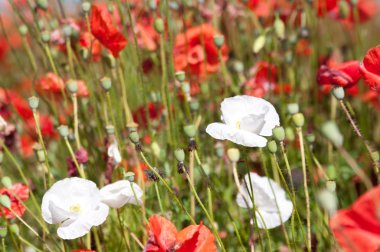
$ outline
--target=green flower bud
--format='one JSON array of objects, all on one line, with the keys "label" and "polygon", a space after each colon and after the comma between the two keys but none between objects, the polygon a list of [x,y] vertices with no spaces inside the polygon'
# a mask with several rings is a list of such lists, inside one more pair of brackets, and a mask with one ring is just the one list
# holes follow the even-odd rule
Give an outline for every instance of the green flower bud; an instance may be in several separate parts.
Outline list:
[{"label": "green flower bud", "polygon": [[[39,29],[40,30],[44,30],[45,28],[45,24],[44,20],[40,19],[37,20],[37,25]],[[49,39],[50,41],[50,36]]]},{"label": "green flower bud", "polygon": [[280,142],[284,141],[285,137],[285,131],[283,127],[279,126],[278,126],[274,128],[273,127],[272,132],[273,136],[275,140]]},{"label": "green flower bud", "polygon": [[60,135],[65,138],[69,136],[69,130],[68,126],[65,125],[61,125],[57,128]]},{"label": "green flower bud", "polygon": [[229,148],[227,151],[227,155],[230,160],[231,161],[237,163],[240,158],[240,153],[239,149],[235,148]]},{"label": "green flower bud", "polygon": [[292,104],[287,104],[287,112],[291,115],[295,114],[299,112],[299,105],[296,103],[290,103]]},{"label": "green flower bud", "polygon": [[103,77],[100,81],[100,83],[102,87],[105,91],[109,91],[111,89],[112,85],[111,79],[107,77]]},{"label": "green flower bud", "polygon": [[244,70],[244,65],[243,63],[239,61],[235,61],[233,65],[234,69],[237,73],[242,73]]},{"label": "green flower bud", "polygon": [[80,54],[82,58],[82,59],[87,60],[89,57],[89,50],[86,48],[81,48],[80,50]]},{"label": "green flower bud", "polygon": [[280,19],[278,15],[277,14],[274,24],[274,29],[278,38],[282,40],[285,38],[285,26],[284,22]]},{"label": "green flower bud", "polygon": [[102,57],[105,61],[107,65],[111,68],[115,68],[116,66],[116,61],[115,57],[111,54],[107,53],[108,54],[103,54]]},{"label": "green flower bud", "polygon": [[350,7],[348,3],[344,0],[340,0],[342,1],[339,1],[339,13],[340,17],[344,19],[345,18],[347,18],[350,13]]},{"label": "green flower bud", "polygon": [[50,40],[50,33],[47,31],[43,31],[41,34],[41,39],[44,43],[48,43]]},{"label": "green flower bud", "polygon": [[132,142],[132,143],[136,144],[139,143],[140,137],[139,139],[139,135],[137,131],[131,131],[129,134],[129,138]]},{"label": "green flower bud", "polygon": [[25,36],[28,32],[28,27],[25,25],[21,25],[19,28],[19,33],[23,36]]},{"label": "green flower bud", "polygon": [[338,100],[343,100],[343,99],[345,96],[345,92],[343,87],[336,87],[334,88],[333,88],[331,92],[332,92],[333,96]]},{"label": "green flower bud", "polygon": [[181,88],[184,93],[189,94],[190,92],[190,84],[187,82],[182,82],[181,84]]},{"label": "green flower bud", "polygon": [[336,170],[334,166],[333,165],[329,165],[327,168],[327,177],[331,180],[335,180],[336,178]]},{"label": "green flower bud", "polygon": [[9,226],[10,232],[11,232],[16,235],[19,235],[19,228],[17,224],[12,224]]},{"label": "green flower bud", "polygon": [[184,126],[184,131],[187,137],[192,138],[194,137],[196,133],[196,129],[195,125],[191,125],[193,124]]},{"label": "green flower bud", "polygon": [[43,150],[39,145],[36,149],[35,147],[35,154],[37,158],[37,160],[41,163],[45,162],[46,159],[45,154]]},{"label": "green flower bud", "polygon": [[3,187],[10,188],[12,187],[12,181],[8,176],[4,176],[1,180],[1,183],[5,186]]},{"label": "green flower bud", "polygon": [[290,127],[286,127],[285,130],[286,139],[290,141],[294,141],[295,137],[295,135],[293,129]]},{"label": "green flower bud", "polygon": [[179,148],[177,149],[176,149],[174,153],[175,155],[176,160],[179,162],[184,162],[185,158],[185,153],[183,149]]},{"label": "green flower bud", "polygon": [[311,144],[315,142],[315,135],[311,133],[309,134],[307,134],[306,137],[307,142]]},{"label": "green flower bud", "polygon": [[257,38],[256,39],[254,42],[253,47],[253,51],[255,54],[262,50],[264,48],[266,41],[266,37],[264,33],[263,35],[261,35]]},{"label": "green flower bud", "polygon": [[10,198],[6,195],[0,195],[0,205],[4,206],[4,207],[9,209],[11,207],[11,203]]},{"label": "green flower bud", "polygon": [[0,238],[5,238],[7,235],[7,227],[5,226],[0,226]]},{"label": "green flower bud", "polygon": [[82,6],[82,11],[86,13],[90,11],[89,10],[91,9],[91,3],[89,2],[83,2],[81,8]]},{"label": "green flower bud", "polygon": [[32,110],[36,110],[38,108],[39,104],[39,98],[34,96],[30,97],[29,96],[28,101],[29,106]]},{"label": "green flower bud", "polygon": [[214,45],[218,48],[220,49],[223,46],[224,42],[224,36],[222,35],[215,35],[213,38]]},{"label": "green flower bud", "polygon": [[293,122],[297,128],[299,128],[303,127],[305,121],[304,116],[302,113],[296,113],[298,114],[294,114],[292,117]]},{"label": "green flower bud", "polygon": [[155,142],[152,142],[151,146],[152,152],[154,155],[155,156],[158,158],[160,158],[161,150],[161,149],[158,143],[154,141]]},{"label": "green flower bud", "polygon": [[277,146],[276,141],[272,140],[268,142],[267,145],[268,150],[272,153],[276,153],[277,151]]},{"label": "green flower bud", "polygon": [[196,99],[192,99],[190,103],[190,108],[192,111],[196,111],[198,110],[200,105],[198,100]]},{"label": "green flower bud", "polygon": [[183,82],[185,79],[186,75],[184,71],[177,71],[175,74],[176,79],[180,82]]},{"label": "green flower bud", "polygon": [[157,32],[161,34],[163,33],[165,28],[164,25],[164,21],[160,18],[159,18],[155,20],[154,23],[154,27]]},{"label": "green flower bud", "polygon": [[149,0],[148,4],[149,8],[151,11],[155,11],[157,8],[157,4],[156,0]]},{"label": "green flower bud", "polygon": [[343,136],[340,132],[335,122],[331,121],[327,121],[329,122],[324,123],[321,128],[322,134],[336,146],[339,147],[341,147],[343,143]]},{"label": "green flower bud", "polygon": [[77,93],[78,89],[78,86],[77,81],[73,80],[69,80],[66,85],[66,86],[70,93],[74,94]]}]

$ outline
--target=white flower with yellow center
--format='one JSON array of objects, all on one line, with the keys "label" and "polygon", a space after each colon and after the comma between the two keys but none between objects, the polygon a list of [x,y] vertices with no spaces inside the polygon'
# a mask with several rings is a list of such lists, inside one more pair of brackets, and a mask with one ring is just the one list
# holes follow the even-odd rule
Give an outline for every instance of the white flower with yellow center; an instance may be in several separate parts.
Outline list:
[{"label": "white flower with yellow center", "polygon": [[42,210],[42,215],[45,221],[50,224],[61,224],[57,231],[58,236],[63,239],[75,239],[84,236],[90,231],[92,227],[101,225],[107,218],[109,211],[109,207],[105,204],[101,202],[100,192],[95,183],[91,181],[81,178],[74,177],[61,180],[53,184],[53,186],[47,191],[43,197],[41,208]]},{"label": "white flower with yellow center", "polygon": [[243,95],[244,96],[237,96],[224,99],[221,104],[222,120],[225,123],[212,123],[207,126],[206,131],[211,137],[221,140],[228,140],[241,145],[249,147],[265,147],[267,142],[266,136],[271,136],[273,128],[280,125],[279,116],[271,103],[261,98]]}]

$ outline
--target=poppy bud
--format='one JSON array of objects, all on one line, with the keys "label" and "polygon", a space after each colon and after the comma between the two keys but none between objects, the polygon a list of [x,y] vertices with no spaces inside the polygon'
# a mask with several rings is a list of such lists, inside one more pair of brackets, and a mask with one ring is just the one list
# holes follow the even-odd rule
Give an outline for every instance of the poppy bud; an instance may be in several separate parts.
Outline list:
[{"label": "poppy bud", "polygon": [[148,4],[149,8],[151,11],[155,11],[157,8],[157,4],[156,0],[149,0]]},{"label": "poppy bud", "polygon": [[227,155],[230,160],[231,161],[235,163],[238,162],[238,161],[240,157],[240,153],[239,149],[235,148],[229,148],[227,151]]},{"label": "poppy bud", "polygon": [[306,135],[306,139],[309,144],[311,144],[315,142],[315,135],[311,133]]},{"label": "poppy bud", "polygon": [[180,82],[183,82],[184,81],[186,76],[184,71],[177,71],[175,74],[176,79]]},{"label": "poppy bud", "polygon": [[157,32],[161,34],[162,33],[164,32],[164,23],[162,19],[160,18],[159,18],[155,20],[154,23],[154,27]]},{"label": "poppy bud", "polygon": [[285,38],[285,26],[284,22],[280,19],[278,15],[277,14],[274,24],[274,29],[278,38],[282,40]]},{"label": "poppy bud", "polygon": [[111,79],[107,77],[103,77],[100,81],[100,83],[102,87],[105,91],[109,91],[111,89],[112,85]]},{"label": "poppy bud", "polygon": [[296,103],[289,103],[291,104],[287,104],[287,112],[291,115],[295,114],[299,112],[299,105]]},{"label": "poppy bud", "polygon": [[215,146],[216,153],[218,157],[223,157],[224,155],[224,148],[223,143],[222,145],[219,141]]},{"label": "poppy bud", "polygon": [[0,226],[0,238],[5,238],[7,235],[7,227],[3,226]]},{"label": "poppy bud", "polygon": [[326,182],[326,187],[329,191],[334,192],[335,192],[336,188],[336,182],[333,180],[329,180],[327,181]]},{"label": "poppy bud", "polygon": [[10,188],[12,187],[12,181],[8,176],[4,176],[1,180],[1,183],[5,186],[3,187]]},{"label": "poppy bud", "polygon": [[224,36],[222,35],[215,35],[213,38],[214,45],[219,49],[223,46],[224,42]]},{"label": "poppy bud", "polygon": [[190,104],[190,108],[192,111],[196,111],[198,110],[200,105],[198,100],[194,99],[192,100],[191,100]]},{"label": "poppy bud", "polygon": [[62,137],[67,138],[69,135],[69,130],[67,126],[65,125],[61,125],[57,128],[59,133]]},{"label": "poppy bud", "polygon": [[287,127],[286,129],[285,127],[285,133],[286,139],[290,140],[288,141],[293,141],[295,138],[294,132],[292,128],[291,127]]},{"label": "poppy bud", "polygon": [[78,85],[76,81],[74,80],[70,80],[68,81],[66,86],[70,93],[75,94],[78,90]]},{"label": "poppy bud", "polygon": [[43,150],[40,145],[41,144],[35,143],[37,144],[33,145],[33,149],[35,153],[37,160],[41,163],[45,162],[46,158],[45,160],[45,154]]},{"label": "poppy bud", "polygon": [[317,193],[317,199],[320,205],[330,216],[335,214],[336,211],[338,206],[338,202],[337,197],[335,192],[332,192],[326,189],[323,189]]},{"label": "poppy bud", "polygon": [[264,33],[263,35],[261,35],[257,38],[256,39],[253,44],[253,52],[256,54],[257,53],[264,48],[266,41],[266,37]]},{"label": "poppy bud", "polygon": [[19,235],[19,228],[17,224],[12,224],[9,226],[10,232],[11,232],[16,235]]},{"label": "poppy bud", "polygon": [[161,150],[161,149],[158,143],[156,142],[152,142],[151,147],[153,155],[157,157],[158,158],[160,158]]},{"label": "poppy bud", "polygon": [[10,198],[6,195],[0,195],[0,205],[4,206],[4,207],[9,209],[11,207],[11,203]]},{"label": "poppy bud", "polygon": [[304,116],[302,113],[297,113],[293,115],[292,118],[293,122],[297,128],[301,128],[304,124],[305,121]]},{"label": "poppy bud", "polygon": [[37,3],[37,7],[46,11],[48,8],[48,1],[46,0],[37,0],[36,5]]},{"label": "poppy bud", "polygon": [[341,147],[343,143],[343,136],[340,132],[335,122],[331,121],[327,121],[329,122],[324,123],[321,128],[322,134],[336,146],[339,147]]},{"label": "poppy bud", "polygon": [[184,131],[187,137],[192,138],[194,137],[196,133],[196,129],[195,125],[191,125],[193,124],[184,126]]},{"label": "poppy bud", "polygon": [[115,130],[113,125],[107,125],[105,128],[108,135],[110,135],[114,134]]},{"label": "poppy bud", "polygon": [[39,98],[34,96],[33,96],[29,98],[28,97],[28,102],[29,106],[32,110],[36,110],[38,108],[39,104]]},{"label": "poppy bud", "polygon": [[91,3],[89,2],[83,2],[82,5],[82,11],[86,13],[90,11],[89,10],[91,9]]},{"label": "poppy bud", "polygon": [[279,126],[276,127],[272,129],[273,136],[275,140],[280,142],[284,141],[285,137],[285,131],[283,127]]},{"label": "poppy bud", "polygon": [[19,33],[23,36],[25,36],[28,32],[28,27],[25,25],[21,25],[19,28]]},{"label": "poppy bud", "polygon": [[43,31],[41,34],[41,39],[44,43],[48,43],[50,40],[50,33],[47,31]]},{"label": "poppy bud", "polygon": [[336,178],[336,170],[334,166],[333,165],[329,165],[327,168],[327,177],[331,180],[335,180]]},{"label": "poppy bud", "polygon": [[268,142],[267,147],[270,152],[273,153],[273,154],[277,152],[277,145],[275,141],[273,140],[272,140]]},{"label": "poppy bud", "polygon": [[175,155],[176,160],[179,162],[184,162],[185,158],[185,153],[183,149],[179,148],[177,149],[176,149],[174,153]]},{"label": "poppy bud", "polygon": [[333,96],[338,100],[343,100],[343,99],[345,96],[345,92],[343,87],[336,87],[334,88],[333,88],[331,92],[332,92]]},{"label": "poppy bud", "polygon": [[129,138],[132,142],[132,143],[136,144],[139,143],[140,138],[139,137],[139,133],[138,135],[137,131],[131,131],[129,134]]},{"label": "poppy bud", "polygon": [[341,0],[339,3],[339,14],[341,18],[347,18],[350,12],[350,8],[349,3],[348,4],[345,0]]},{"label": "poppy bud", "polygon": [[71,37],[72,33],[72,27],[69,25],[64,25],[62,29],[63,32],[66,37]]}]

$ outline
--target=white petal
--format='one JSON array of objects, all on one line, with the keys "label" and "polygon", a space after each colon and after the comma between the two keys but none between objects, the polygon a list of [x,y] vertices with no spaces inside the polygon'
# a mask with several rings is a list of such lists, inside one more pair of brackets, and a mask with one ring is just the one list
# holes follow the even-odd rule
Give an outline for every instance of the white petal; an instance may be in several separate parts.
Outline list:
[{"label": "white petal", "polygon": [[81,237],[85,235],[90,231],[93,226],[97,226],[103,223],[106,219],[108,215],[109,209],[107,205],[100,203],[98,207],[92,211],[89,212],[83,215],[79,218],[75,220],[67,220],[58,228],[57,233],[60,238],[67,240],[75,239]]},{"label": "white petal", "polygon": [[[142,203],[141,199],[143,192],[141,188],[136,184],[132,182],[125,180],[121,180],[103,187],[100,191],[101,197],[102,202],[113,208],[119,208],[127,204],[140,204]],[[137,202],[136,200],[137,197]]]},{"label": "white petal", "polygon": [[122,158],[116,141],[113,142],[115,143],[112,143],[109,147],[107,152],[109,157],[112,157],[114,160],[115,164],[117,164],[121,162],[122,160]]},{"label": "white petal", "polygon": [[249,147],[266,147],[267,140],[263,137],[250,132],[238,129],[227,125],[222,123],[212,123],[207,126],[206,131],[211,137],[221,140],[229,140],[237,144]]},{"label": "white petal", "polygon": [[281,223],[285,223],[290,217],[292,213],[293,209],[293,204],[289,201],[281,201],[283,202],[278,202],[279,207],[281,216],[281,219],[278,211],[272,212],[265,211],[261,210],[257,210],[261,213],[259,215],[256,210],[256,216],[257,224],[260,229],[271,229],[277,227],[281,225]]}]

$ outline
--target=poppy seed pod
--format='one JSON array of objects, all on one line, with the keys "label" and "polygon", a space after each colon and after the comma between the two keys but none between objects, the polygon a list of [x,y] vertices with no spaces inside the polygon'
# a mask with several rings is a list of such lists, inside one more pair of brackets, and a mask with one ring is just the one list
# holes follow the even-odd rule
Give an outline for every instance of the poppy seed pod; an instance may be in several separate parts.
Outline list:
[{"label": "poppy seed pod", "polygon": [[29,107],[33,110],[37,109],[39,105],[39,98],[34,96],[30,97],[29,96],[28,101]]},{"label": "poppy seed pod", "polygon": [[19,28],[19,33],[23,36],[25,36],[28,32],[28,27],[25,25],[21,25]]},{"label": "poppy seed pod", "polygon": [[335,122],[331,121],[328,121],[322,125],[321,130],[322,134],[329,140],[337,147],[341,147],[343,143],[343,136],[340,132]]},{"label": "poppy seed pod", "polygon": [[104,78],[100,79],[100,83],[102,87],[105,91],[109,91],[111,89],[112,85],[111,79],[107,77],[102,77]]},{"label": "poppy seed pod", "polygon": [[133,182],[135,177],[135,173],[130,171],[128,173],[127,171],[124,175],[124,178],[129,181],[132,182]]},{"label": "poppy seed pod", "polygon": [[17,224],[11,224],[9,227],[10,232],[16,235],[19,235],[19,228]]},{"label": "poppy seed pod", "polygon": [[12,187],[12,181],[8,176],[4,176],[1,180],[1,183],[5,186],[3,187],[10,188]]},{"label": "poppy seed pod", "polygon": [[302,113],[296,113],[298,114],[294,114],[292,117],[292,120],[296,127],[299,128],[303,127],[305,121],[304,116]]},{"label": "poppy seed pod", "polygon": [[277,147],[276,141],[272,140],[267,143],[267,147],[270,152],[274,154],[275,153],[276,153],[278,148]]},{"label": "poppy seed pod", "polygon": [[335,192],[336,188],[336,182],[333,180],[328,180],[326,183],[326,187],[329,191],[334,192]]},{"label": "poppy seed pod", "polygon": [[230,161],[234,162],[238,162],[238,161],[240,158],[240,153],[239,149],[235,148],[229,148],[227,151],[227,155],[230,160]]},{"label": "poppy seed pod", "polygon": [[43,31],[41,34],[41,38],[42,42],[47,43],[50,41],[50,33],[47,31]]},{"label": "poppy seed pod", "polygon": [[335,180],[336,178],[336,170],[334,166],[333,165],[329,165],[327,168],[327,175],[330,180]]},{"label": "poppy seed pod", "polygon": [[292,141],[296,138],[295,137],[293,129],[291,127],[287,127],[286,129],[285,127],[285,135],[287,140]]},{"label": "poppy seed pod", "polygon": [[6,195],[0,195],[0,205],[4,206],[4,207],[9,209],[11,207],[11,203],[10,198]]},{"label": "poppy seed pod", "polygon": [[343,87],[337,87],[333,88],[331,92],[332,92],[333,96],[338,100],[342,100],[345,96],[345,92]]},{"label": "poppy seed pod", "polygon": [[162,19],[160,18],[159,18],[155,20],[154,23],[154,27],[157,32],[161,34],[164,32],[164,23]]},{"label": "poppy seed pod", "polygon": [[132,142],[132,143],[136,144],[139,143],[140,137],[139,139],[139,135],[137,131],[131,131],[129,134],[129,138]]},{"label": "poppy seed pod", "polygon": [[244,70],[244,64],[240,61],[235,61],[233,65],[234,69],[237,73],[242,73]]},{"label": "poppy seed pod", "polygon": [[91,3],[89,2],[83,2],[81,8],[82,6],[82,11],[86,13],[89,12],[89,11],[91,7]]},{"label": "poppy seed pod", "polygon": [[191,125],[193,124],[184,126],[184,131],[187,137],[192,138],[194,137],[196,133],[196,129],[195,125]]},{"label": "poppy seed pod", "polygon": [[155,11],[157,8],[157,1],[155,0],[149,0],[148,4],[149,8],[151,11]]},{"label": "poppy seed pod", "polygon": [[176,149],[174,153],[175,155],[176,160],[179,162],[184,162],[185,158],[185,153],[183,149],[179,148],[177,149]]},{"label": "poppy seed pod", "polygon": [[338,206],[338,201],[335,192],[332,192],[326,189],[323,189],[317,193],[317,199],[320,205],[330,216],[335,214],[336,211]]},{"label": "poppy seed pod", "polygon": [[222,143],[219,142],[215,144],[216,155],[219,157],[223,157],[224,155],[224,147]]},{"label": "poppy seed pod", "polygon": [[291,104],[287,104],[287,112],[291,115],[295,114],[299,112],[299,105],[296,103],[289,103]]},{"label": "poppy seed pod", "polygon": [[309,144],[311,144],[315,142],[315,135],[311,133],[306,135],[306,139]]},{"label": "poppy seed pod", "polygon": [[380,160],[380,156],[378,151],[375,151],[371,153],[372,159],[376,162],[378,162]]},{"label": "poppy seed pod", "polygon": [[191,100],[190,104],[190,108],[192,111],[196,111],[198,110],[200,105],[198,100],[194,99],[192,100]]},{"label": "poppy seed pod", "polygon": [[65,125],[61,125],[57,128],[59,133],[62,137],[67,138],[69,135],[69,130],[67,126]]},{"label": "poppy seed pod", "polygon": [[177,71],[175,74],[175,78],[180,82],[183,82],[184,81],[186,76],[184,71]]},{"label": "poppy seed pod", "polygon": [[222,35],[215,35],[213,38],[214,45],[219,49],[223,46],[224,42],[224,36]]},{"label": "poppy seed pod", "polygon": [[347,18],[350,13],[350,7],[348,2],[340,0],[342,1],[339,1],[339,12],[340,18]]},{"label": "poppy seed pod", "polygon": [[279,126],[274,128],[273,127],[272,133],[275,140],[280,142],[284,141],[285,137],[285,131],[283,127]]},{"label": "poppy seed pod", "polygon": [[78,90],[78,85],[76,81],[74,80],[70,80],[68,81],[66,86],[69,92],[73,94],[75,94]]},{"label": "poppy seed pod", "polygon": [[108,135],[110,135],[114,134],[115,130],[113,125],[107,125],[105,128]]},{"label": "poppy seed pod", "polygon": [[66,37],[71,37],[73,30],[71,26],[69,25],[64,25],[62,29],[63,32]]},{"label": "poppy seed pod", "polygon": [[0,226],[0,238],[5,238],[7,235],[7,227],[5,226]]}]

